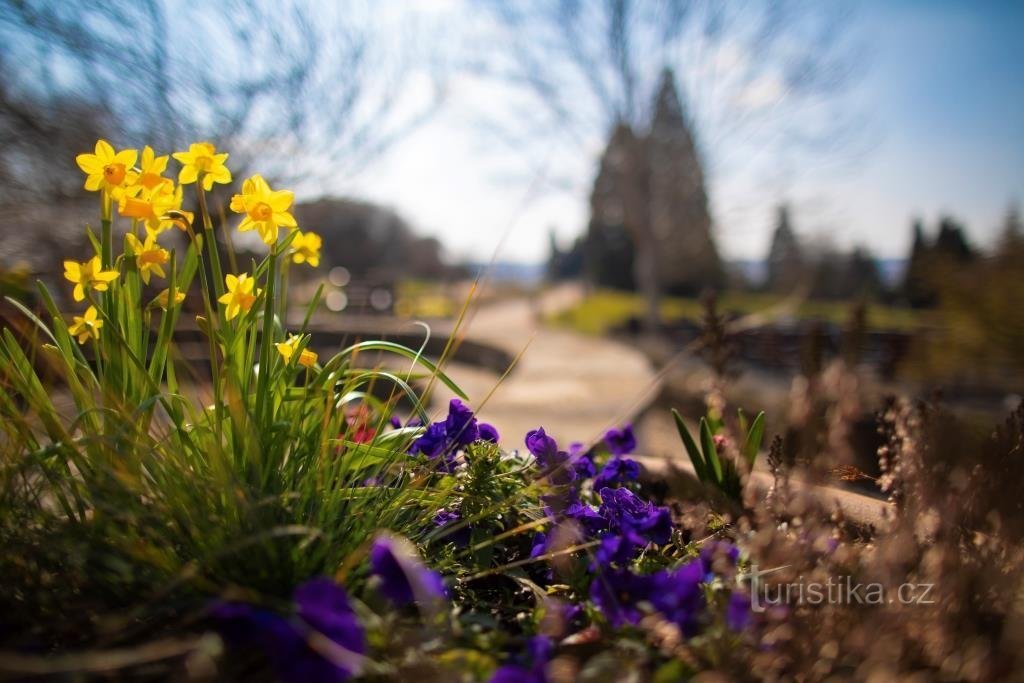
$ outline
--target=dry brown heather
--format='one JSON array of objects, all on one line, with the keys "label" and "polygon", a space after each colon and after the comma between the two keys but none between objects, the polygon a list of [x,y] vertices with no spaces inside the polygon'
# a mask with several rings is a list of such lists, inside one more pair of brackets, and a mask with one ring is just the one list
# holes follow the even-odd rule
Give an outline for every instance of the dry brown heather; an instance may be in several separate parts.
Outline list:
[{"label": "dry brown heather", "polygon": [[[988,433],[974,431],[935,405],[891,398],[878,416],[884,446],[878,451],[882,475],[878,481],[891,503],[881,524],[867,528],[846,521],[840,509],[827,509],[788,481],[794,475],[815,480],[842,463],[853,419],[860,405],[855,378],[838,363],[817,378],[797,384],[789,428],[801,434],[799,453],[786,453],[782,439],[775,439],[768,460],[776,481],[766,498],[757,499],[748,486],[745,510],[734,514],[736,535],[760,568],[787,567],[768,578],[769,585],[825,583],[847,575],[853,583],[881,585],[885,604],[824,604],[768,609],[749,655],[725,657],[725,669],[738,680],[998,681],[1019,680],[1024,670],[1024,598],[1021,569],[1024,514],[1020,485],[1024,478],[1024,406],[1018,408],[1002,425]],[[695,538],[711,531],[706,520],[716,518],[705,505],[683,505],[685,519]],[[903,583],[933,586],[919,604],[900,604],[897,591]],[[857,468],[847,465],[837,471],[847,479],[859,477]]]}]

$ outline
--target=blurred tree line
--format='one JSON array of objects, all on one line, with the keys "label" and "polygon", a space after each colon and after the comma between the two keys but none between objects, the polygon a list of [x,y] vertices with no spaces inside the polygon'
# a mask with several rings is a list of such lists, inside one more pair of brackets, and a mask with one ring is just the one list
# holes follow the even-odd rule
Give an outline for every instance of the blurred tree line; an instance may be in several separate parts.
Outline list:
[{"label": "blurred tree line", "polygon": [[914,224],[914,242],[904,284],[904,295],[911,304],[932,307],[937,325],[929,336],[921,340],[913,371],[924,378],[943,378],[944,383],[969,387],[994,386],[1020,394],[1024,391],[1024,308],[1021,304],[1021,292],[1024,287],[1024,232],[1018,207],[1012,206],[1006,214],[999,239],[991,252],[985,255],[971,248],[961,226],[951,219],[941,219],[935,240],[928,240],[920,223]]}]

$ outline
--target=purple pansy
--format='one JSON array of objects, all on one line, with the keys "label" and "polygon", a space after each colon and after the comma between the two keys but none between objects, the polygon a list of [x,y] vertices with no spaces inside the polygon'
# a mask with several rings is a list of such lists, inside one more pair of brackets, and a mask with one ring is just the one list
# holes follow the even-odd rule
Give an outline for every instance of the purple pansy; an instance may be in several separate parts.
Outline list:
[{"label": "purple pansy", "polygon": [[600,514],[588,504],[580,502],[575,502],[567,507],[563,513],[566,518],[571,519],[577,523],[588,537],[592,537],[608,528],[608,520]]},{"label": "purple pansy", "polygon": [[651,601],[654,607],[668,619],[677,624],[685,635],[690,636],[694,635],[699,625],[699,620],[705,606],[703,590],[701,584],[704,578],[700,561],[694,560],[674,570],[659,572],[652,576],[657,588],[653,591]]},{"label": "purple pansy", "polygon": [[[343,588],[327,578],[315,578],[301,585],[295,590],[296,619],[288,619],[272,612],[243,603],[221,603],[210,612],[229,645],[257,648],[264,652],[280,679],[286,682],[340,683],[359,673],[366,646],[364,634]],[[327,638],[315,649],[311,646],[309,636],[315,632]]]},{"label": "purple pansy", "polygon": [[449,443],[456,447],[463,447],[477,440],[479,436],[479,430],[476,419],[472,410],[459,399],[455,398],[450,401],[448,415],[445,421],[445,430]]},{"label": "purple pansy", "polygon": [[[420,437],[413,441],[408,452],[412,455],[421,454],[430,459],[444,455],[443,469],[452,473],[455,468],[455,452],[481,438],[496,441],[498,437],[497,431],[490,425],[479,425],[471,409],[457,398],[450,400],[448,414],[444,421],[431,423]],[[481,427],[486,427],[485,431],[481,433]]]},{"label": "purple pansy", "polygon": [[751,616],[751,603],[749,595],[741,591],[734,591],[730,596],[726,609],[726,624],[731,630],[739,632],[744,630],[750,622]]},{"label": "purple pansy", "polygon": [[370,552],[370,563],[373,574],[381,580],[380,591],[397,605],[406,605],[415,602],[422,604],[434,603],[444,598],[446,593],[442,577],[437,573],[423,565],[411,544],[403,539],[384,535],[375,539]]},{"label": "purple pansy", "polygon": [[640,469],[639,463],[631,459],[617,456],[610,459],[594,480],[594,489],[599,491],[604,488],[608,488],[639,479]]},{"label": "purple pansy", "polygon": [[553,650],[553,644],[547,636],[535,636],[528,640],[525,654],[518,658],[516,662],[504,665],[495,670],[488,683],[547,683],[546,666],[551,657]]},{"label": "purple pansy", "polygon": [[538,532],[534,535],[531,547],[530,556],[531,558],[535,558],[545,554],[547,550],[548,535],[543,532]]},{"label": "purple pansy", "polygon": [[592,450],[584,451],[584,447],[582,443],[578,442],[573,442],[569,447],[569,459],[578,478],[583,479],[592,478],[596,473],[596,467],[593,458],[593,454]]},{"label": "purple pansy", "polygon": [[639,603],[650,598],[652,582],[650,577],[640,576],[626,570],[604,571],[595,578],[591,585],[590,598],[612,626],[619,627],[625,624],[638,624],[642,614],[638,607]]},{"label": "purple pansy", "polygon": [[636,439],[631,425],[627,424],[621,429],[610,429],[605,433],[604,440],[610,452],[615,456],[620,456],[632,453],[636,448]]},{"label": "purple pansy", "polygon": [[492,425],[488,423],[479,423],[478,427],[479,439],[494,443],[499,443],[499,434],[496,428]]},{"label": "purple pansy", "polygon": [[[457,529],[451,530],[440,538],[443,541],[449,541],[460,547],[468,545],[471,535],[471,527],[467,524],[461,524]],[[433,522],[436,527],[442,528],[452,525],[460,524],[462,520],[461,512],[457,510],[442,510],[435,515]]]},{"label": "purple pansy", "polygon": [[530,453],[535,457],[540,468],[553,484],[559,485],[568,484],[577,478],[575,468],[569,466],[570,456],[567,452],[558,450],[557,442],[541,427],[526,434],[525,444]]},{"label": "purple pansy", "polygon": [[445,423],[441,422],[437,422],[429,425],[423,434],[412,443],[409,450],[409,454],[421,454],[429,458],[434,458],[442,454],[447,448],[447,439]]},{"label": "purple pansy", "polygon": [[672,530],[671,514],[668,508],[656,506],[639,498],[629,489],[621,488],[614,489],[604,488],[600,492],[602,503],[599,513],[607,519],[612,530],[622,532],[631,531],[635,532],[649,541],[662,545],[670,541]]},{"label": "purple pansy", "polygon": [[699,559],[706,579],[709,581],[713,574],[714,564],[716,558],[722,558],[727,562],[729,566],[735,567],[739,557],[739,549],[733,544],[725,540],[714,540],[705,544],[701,549]]}]

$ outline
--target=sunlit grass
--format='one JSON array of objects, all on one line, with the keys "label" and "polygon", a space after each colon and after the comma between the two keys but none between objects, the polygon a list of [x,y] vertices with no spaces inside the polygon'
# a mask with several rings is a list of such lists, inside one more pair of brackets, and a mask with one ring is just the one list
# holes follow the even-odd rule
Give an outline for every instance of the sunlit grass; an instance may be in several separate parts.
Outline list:
[{"label": "sunlit grass", "polygon": [[[645,303],[639,294],[612,290],[597,290],[587,296],[577,305],[552,316],[548,321],[590,335],[603,335],[624,324],[632,317],[643,316]],[[718,306],[720,311],[742,315],[754,313],[768,313],[779,309],[789,302],[784,297],[770,294],[728,292],[720,296]],[[912,310],[872,304],[868,306],[867,321],[870,330],[913,330],[922,324],[920,316]],[[802,320],[821,320],[842,325],[849,317],[852,304],[843,302],[805,301],[797,303],[794,313],[796,318]],[[704,309],[698,298],[665,297],[660,304],[661,318],[667,322],[685,320],[696,323],[700,321]]]}]

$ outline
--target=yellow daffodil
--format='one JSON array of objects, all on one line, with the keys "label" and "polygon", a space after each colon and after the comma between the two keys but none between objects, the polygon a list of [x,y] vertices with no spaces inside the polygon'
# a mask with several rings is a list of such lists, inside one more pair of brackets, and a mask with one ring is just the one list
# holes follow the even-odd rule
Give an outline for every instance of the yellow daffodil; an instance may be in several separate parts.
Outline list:
[{"label": "yellow daffodil", "polygon": [[273,191],[263,177],[257,173],[243,182],[242,194],[233,195],[230,206],[232,210],[245,216],[239,226],[239,232],[257,229],[264,242],[270,246],[277,242],[279,227],[296,228],[298,223],[289,211],[294,199],[294,193],[290,191]]},{"label": "yellow daffodil", "polygon": [[140,240],[133,234],[129,233],[126,237],[129,246],[136,259],[137,266],[141,277],[144,283],[149,284],[151,275],[155,274],[162,278],[166,276],[162,266],[169,261],[170,256],[168,251],[160,246],[156,241],[156,235],[152,233],[148,234],[144,242]]},{"label": "yellow daffodil", "polygon": [[174,214],[181,214],[187,216],[190,224],[192,219],[192,213],[180,211],[182,200],[182,191],[180,186],[167,192],[160,191],[143,193],[138,196],[122,196],[118,205],[119,215],[142,221],[148,233],[157,234],[178,223]]},{"label": "yellow daffodil", "polygon": [[100,330],[103,325],[103,321],[99,319],[97,310],[94,306],[90,306],[82,316],[73,316],[73,323],[68,329],[69,334],[78,338],[78,344],[84,344],[89,338],[98,339],[100,335]]},{"label": "yellow daffodil", "polygon": [[152,148],[146,144],[142,151],[140,163],[141,172],[136,183],[147,192],[152,193],[156,192],[167,193],[173,192],[174,186],[172,180],[161,175],[166,171],[169,155],[157,156]]},{"label": "yellow daffodil", "polygon": [[172,155],[175,159],[183,164],[178,180],[179,184],[188,184],[196,182],[201,176],[202,186],[206,191],[210,191],[214,183],[229,184],[233,178],[225,163],[229,155],[225,153],[217,153],[214,145],[208,142],[191,143],[188,152],[177,152]]},{"label": "yellow daffodil", "polygon": [[106,291],[109,283],[117,278],[120,274],[115,270],[103,271],[99,256],[94,256],[91,260],[80,263],[72,260],[64,261],[65,278],[75,284],[73,295],[74,301],[82,301],[85,297],[85,289],[89,288],[98,291]]},{"label": "yellow daffodil", "polygon": [[[284,342],[274,344],[276,348],[286,363],[289,362],[294,355],[301,341],[301,337],[296,335],[290,335],[288,339]],[[308,368],[313,367],[317,361],[318,355],[314,352],[304,348],[299,354],[298,360],[298,364]]]},{"label": "yellow daffodil", "polygon": [[245,273],[238,276],[231,274],[225,276],[226,287],[228,291],[217,300],[226,305],[226,320],[232,320],[241,312],[249,311],[262,290],[255,288],[255,279]]},{"label": "yellow daffodil", "polygon": [[[170,291],[169,288],[163,290],[155,297],[154,302],[161,308],[166,311],[170,308],[169,301],[169,295]],[[181,291],[175,291],[174,304],[175,306],[183,302],[185,298],[185,293]]]},{"label": "yellow daffodil", "polygon": [[83,153],[76,157],[77,164],[87,175],[84,188],[90,191],[104,191],[117,200],[125,193],[125,188],[134,183],[139,175],[132,169],[138,156],[137,150],[127,148],[117,153],[108,141],[102,139],[97,141],[94,154]]},{"label": "yellow daffodil", "polygon": [[320,258],[320,251],[322,244],[322,240],[320,236],[313,232],[298,233],[291,242],[291,246],[293,250],[292,261],[297,264],[307,263],[314,268],[319,266]]}]

